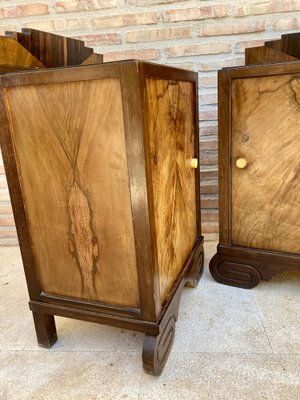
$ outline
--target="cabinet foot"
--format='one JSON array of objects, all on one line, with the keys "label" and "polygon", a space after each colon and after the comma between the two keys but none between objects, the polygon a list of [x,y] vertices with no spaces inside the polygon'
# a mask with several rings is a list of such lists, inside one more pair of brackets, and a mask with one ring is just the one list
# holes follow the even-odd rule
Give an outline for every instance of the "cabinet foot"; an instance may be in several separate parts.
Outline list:
[{"label": "cabinet foot", "polygon": [[41,312],[33,311],[33,316],[35,327],[38,344],[41,347],[47,348],[51,348],[53,344],[57,341],[57,336],[55,322],[53,315],[45,314]]},{"label": "cabinet foot", "polygon": [[195,260],[194,265],[191,271],[186,280],[185,285],[185,286],[195,288],[199,285],[198,284],[203,272],[204,262],[204,254],[203,243],[200,247],[199,245],[199,250],[197,253]]},{"label": "cabinet foot", "polygon": [[161,333],[157,336],[153,336],[146,334],[144,341],[142,358],[143,360],[143,367],[145,372],[155,376],[159,376],[162,372],[166,363],[172,347],[174,340],[175,330],[176,316],[171,314],[164,328]]},{"label": "cabinet foot", "polygon": [[261,279],[261,276],[257,269],[252,266],[245,264],[241,262],[231,260],[222,255],[216,254],[211,260],[209,266],[211,274],[216,281],[223,284],[243,288],[249,289],[253,288],[258,285]]}]

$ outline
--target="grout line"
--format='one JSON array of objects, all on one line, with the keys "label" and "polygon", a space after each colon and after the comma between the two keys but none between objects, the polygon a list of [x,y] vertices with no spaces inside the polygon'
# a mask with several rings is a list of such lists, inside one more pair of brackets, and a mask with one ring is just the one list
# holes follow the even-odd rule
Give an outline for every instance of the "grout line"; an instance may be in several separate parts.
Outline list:
[{"label": "grout line", "polygon": [[255,306],[261,322],[266,336],[271,350],[273,354],[278,354],[276,353],[275,353],[271,344],[269,336],[268,336],[266,328],[263,322],[261,314],[255,298],[253,292],[251,292],[252,297],[254,301]]},{"label": "grout line", "polygon": [[[22,353],[20,352],[33,353],[44,353],[46,352],[50,354],[54,353],[57,354],[72,353],[76,354],[81,353],[95,353],[116,354],[116,355],[140,353],[140,350],[133,350],[121,351],[111,350],[107,351],[103,350],[82,350],[78,349],[70,350],[61,350],[47,349],[43,350],[35,349],[37,350],[31,349],[0,349],[0,353],[11,352],[15,352]],[[258,355],[281,356],[300,356],[300,353],[272,352],[273,353],[268,352],[264,352],[252,351],[248,352],[220,351],[170,351],[176,354],[192,354],[215,355],[233,356],[250,355],[255,355],[260,356]]]}]

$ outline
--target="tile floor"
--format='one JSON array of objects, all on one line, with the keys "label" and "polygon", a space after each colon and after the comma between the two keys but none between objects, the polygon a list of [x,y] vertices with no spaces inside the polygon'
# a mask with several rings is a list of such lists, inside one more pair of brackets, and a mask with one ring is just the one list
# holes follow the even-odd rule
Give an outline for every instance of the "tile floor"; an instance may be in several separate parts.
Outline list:
[{"label": "tile floor", "polygon": [[206,243],[206,269],[197,289],[185,289],[182,296],[174,346],[162,376],[157,379],[142,372],[141,355],[143,334],[68,319],[56,318],[59,340],[50,351],[37,347],[31,314],[27,305],[27,291],[18,247],[0,248],[0,400],[65,400],[121,399],[134,400],[213,399],[232,400],[243,399],[300,400],[300,273],[286,273],[249,291],[220,285],[213,281],[207,269],[207,263],[215,249],[215,242]]}]

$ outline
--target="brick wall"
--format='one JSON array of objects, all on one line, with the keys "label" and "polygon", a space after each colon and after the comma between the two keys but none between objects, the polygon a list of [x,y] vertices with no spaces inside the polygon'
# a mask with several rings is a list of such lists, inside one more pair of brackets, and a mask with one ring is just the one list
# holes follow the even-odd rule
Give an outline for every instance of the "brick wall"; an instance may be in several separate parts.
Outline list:
[{"label": "brick wall", "polygon": [[[237,0],[233,1],[201,0],[77,0],[59,1],[51,0],[39,1],[3,0],[0,4],[0,35],[6,30],[19,30],[24,26],[84,39],[87,45],[104,54],[105,62],[129,58],[138,58],[199,71],[200,102],[201,168],[202,184],[203,230],[207,238],[216,238],[218,230],[217,167],[217,104],[216,71],[222,67],[244,64],[244,48],[262,44],[266,40],[277,39],[284,32],[300,31],[300,0]],[[16,235],[2,162],[0,158],[0,245],[17,243]]]}]

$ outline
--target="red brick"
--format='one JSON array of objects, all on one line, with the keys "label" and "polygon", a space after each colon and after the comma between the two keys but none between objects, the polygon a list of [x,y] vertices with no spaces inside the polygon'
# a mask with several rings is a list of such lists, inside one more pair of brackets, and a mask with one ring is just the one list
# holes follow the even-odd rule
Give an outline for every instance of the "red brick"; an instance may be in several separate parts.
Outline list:
[{"label": "red brick", "polygon": [[218,148],[218,140],[213,138],[208,138],[202,139],[201,137],[200,144],[201,151],[206,150],[217,150]]},{"label": "red brick", "polygon": [[272,0],[270,1],[263,1],[247,2],[249,3],[240,7],[236,7],[235,14],[238,17],[250,15],[257,15],[274,13],[300,11],[300,0]]},{"label": "red brick", "polygon": [[216,125],[206,125],[206,126],[202,124],[200,127],[200,137],[202,138],[203,136],[212,135],[217,135],[218,133],[218,126]]},{"label": "red brick", "polygon": [[5,192],[0,192],[0,202],[10,202],[10,197],[8,191],[3,191]]},{"label": "red brick", "polygon": [[205,181],[201,183],[201,187],[200,190],[202,194],[214,194],[218,192],[218,186],[217,182]]},{"label": "red brick", "polygon": [[215,61],[215,60],[204,62],[199,63],[197,67],[198,71],[216,71],[226,67],[240,66],[245,65],[245,60],[244,56],[240,57],[236,57],[228,59],[219,60]]},{"label": "red brick", "polygon": [[201,180],[205,180],[218,179],[218,172],[217,168],[207,169],[205,169],[205,171],[203,166],[201,169],[200,167],[200,176]]},{"label": "red brick", "polygon": [[173,39],[177,39],[190,38],[191,36],[191,28],[160,28],[162,29],[148,30],[144,30],[128,32],[126,35],[126,41],[130,43],[147,42],[167,40]]},{"label": "red brick", "polygon": [[41,3],[34,3],[30,4],[22,4],[13,6],[5,7],[0,8],[0,18],[12,18],[28,16],[39,15],[44,15],[49,13],[48,6],[47,4]]},{"label": "red brick", "polygon": [[172,67],[183,69],[192,71],[194,70],[194,66],[193,62],[172,62],[172,61],[166,64],[169,66],[174,66]]},{"label": "red brick", "polygon": [[166,54],[168,58],[173,57],[193,56],[214,54],[229,53],[231,50],[231,45],[228,43],[208,43],[204,44],[199,44],[179,46],[171,47],[166,49]]},{"label": "red brick", "polygon": [[120,44],[122,40],[120,34],[116,33],[102,33],[100,34],[93,34],[76,36],[76,39],[77,38],[84,41],[87,46],[96,46],[110,44]]},{"label": "red brick", "polygon": [[212,197],[206,195],[202,195],[201,198],[201,207],[205,209],[217,209],[218,207],[218,199],[216,196]]},{"label": "red brick", "polygon": [[116,27],[132,26],[137,25],[141,25],[156,24],[158,20],[157,12],[152,12],[148,13],[125,14],[109,16],[98,17],[93,19],[93,29],[100,29]]},{"label": "red brick", "polygon": [[9,205],[5,205],[1,204],[0,207],[0,214],[12,214],[12,207]]},{"label": "red brick", "polygon": [[203,94],[200,94],[199,99],[200,106],[204,105],[208,105],[217,104],[218,99],[217,97],[217,93],[207,93]]},{"label": "red brick", "polygon": [[272,25],[274,31],[280,31],[293,30],[300,29],[300,18],[295,18],[287,19],[283,18],[285,19],[280,19],[274,22]]},{"label": "red brick", "polygon": [[14,219],[13,217],[9,217],[5,218],[4,217],[0,217],[0,226],[3,227],[8,227],[15,226]]},{"label": "red brick", "polygon": [[46,20],[41,20],[24,23],[22,27],[25,27],[52,32],[66,31],[75,30],[84,30],[88,29],[88,20],[83,18],[74,18],[70,19],[66,19]]},{"label": "red brick", "polygon": [[168,10],[163,13],[163,17],[164,21],[169,22],[188,21],[195,20],[199,20],[211,18],[219,18],[227,16],[229,12],[229,7],[224,5],[217,5],[213,6],[204,6],[195,8],[177,9]]},{"label": "red brick", "polygon": [[202,225],[202,230],[204,234],[217,233],[219,232],[219,223],[217,222],[202,222],[201,227]]},{"label": "red brick", "polygon": [[[143,6],[148,6],[164,4],[174,3],[178,3],[178,0],[125,0],[126,5]],[[190,0],[180,0],[180,2],[188,1]]]},{"label": "red brick", "polygon": [[263,44],[264,46],[265,40],[253,40],[251,41],[246,41],[238,42],[236,45],[236,52],[239,53],[244,53],[246,48],[262,46]]},{"label": "red brick", "polygon": [[217,152],[213,151],[208,151],[206,152],[201,154],[200,157],[200,164],[203,165],[217,165],[218,163],[218,156]]},{"label": "red brick", "polygon": [[63,12],[92,11],[110,8],[116,7],[118,3],[117,0],[69,0],[67,1],[60,1],[55,3],[55,8],[57,12]]},{"label": "red brick", "polygon": [[19,28],[15,25],[4,25],[6,26],[1,26],[0,29],[0,35],[4,36],[5,35],[5,31],[17,31],[18,29]]},{"label": "red brick", "polygon": [[140,50],[128,50],[104,53],[104,61],[107,62],[122,60],[129,59],[152,60],[159,59],[160,57],[160,51],[156,49],[144,49]]},{"label": "red brick", "polygon": [[217,120],[218,117],[217,112],[217,108],[215,107],[211,109],[201,110],[200,108],[199,116],[201,121],[210,121]]},{"label": "red brick", "polygon": [[16,238],[17,236],[16,230],[0,230],[0,238]]},{"label": "red brick", "polygon": [[205,222],[218,222],[219,220],[219,215],[218,210],[210,209],[205,209],[201,211],[201,220]]},{"label": "red brick", "polygon": [[217,77],[216,75],[214,76],[203,76],[199,77],[199,85],[200,89],[207,88],[215,88],[217,85]]},{"label": "red brick", "polygon": [[245,21],[241,21],[237,22],[237,21],[229,23],[215,24],[204,25],[199,32],[199,36],[211,36],[232,35],[237,34],[252,33],[265,31],[265,22],[262,20],[258,21],[250,22]]}]

